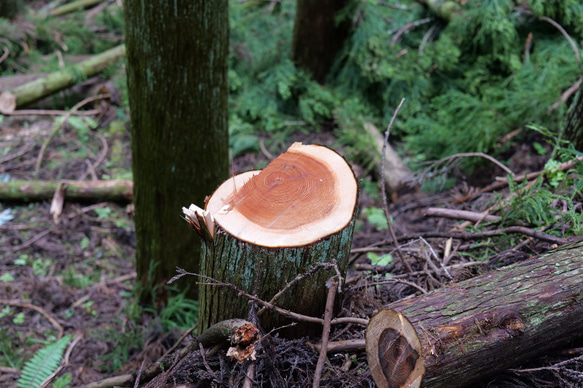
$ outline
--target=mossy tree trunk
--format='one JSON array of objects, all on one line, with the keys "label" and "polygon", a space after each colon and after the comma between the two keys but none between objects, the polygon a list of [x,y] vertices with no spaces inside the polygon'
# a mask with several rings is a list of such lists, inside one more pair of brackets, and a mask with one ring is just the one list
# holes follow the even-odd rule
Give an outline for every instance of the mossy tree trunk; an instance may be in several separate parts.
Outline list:
[{"label": "mossy tree trunk", "polygon": [[11,19],[18,15],[20,13],[24,11],[24,4],[23,0],[2,0],[0,3],[0,18],[4,18]]},{"label": "mossy tree trunk", "polygon": [[[228,96],[227,73],[228,38],[228,0],[199,0],[183,2],[126,0],[124,12],[126,23],[125,39],[127,51],[129,97],[130,101],[136,233],[137,239],[136,265],[139,279],[145,287],[143,298],[156,286],[165,284],[176,272],[176,266],[198,272],[201,241],[190,233],[184,233],[185,225],[179,221],[181,206],[185,203],[201,201],[229,175],[228,138]],[[185,281],[177,284],[180,288],[186,285]],[[196,287],[191,287],[191,291],[196,292]]]},{"label": "mossy tree trunk", "polygon": [[317,82],[323,85],[336,56],[349,35],[350,22],[337,23],[335,19],[338,12],[348,4],[350,0],[297,0],[296,13],[294,24],[292,47],[292,58],[298,67],[309,72]]}]

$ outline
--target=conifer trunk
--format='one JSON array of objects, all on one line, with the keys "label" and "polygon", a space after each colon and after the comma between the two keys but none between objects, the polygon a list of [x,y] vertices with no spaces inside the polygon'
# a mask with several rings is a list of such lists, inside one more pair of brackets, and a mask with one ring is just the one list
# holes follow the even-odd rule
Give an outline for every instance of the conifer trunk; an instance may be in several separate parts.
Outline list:
[{"label": "conifer trunk", "polygon": [[[285,153],[273,161],[262,171],[252,171],[235,176],[224,183],[210,197],[204,211],[193,206],[184,210],[188,220],[196,219],[198,214],[201,221],[189,221],[203,238],[201,273],[219,281],[233,284],[242,290],[268,301],[298,275],[307,273],[310,268],[319,263],[329,263],[336,260],[339,271],[344,274],[347,268],[356,212],[357,184],[351,169],[343,158],[328,148],[317,146],[306,146],[296,143]],[[230,288],[200,284],[199,327],[202,331],[220,321],[233,318],[248,318],[249,302]],[[337,273],[332,267],[318,272],[290,289],[276,304],[290,311],[320,318],[324,312],[327,292],[326,281]],[[267,311],[259,320],[265,331],[288,324],[290,320]],[[286,335],[299,336],[315,334],[308,325],[300,325],[286,331]]]},{"label": "conifer trunk", "polygon": [[23,0],[2,0],[0,3],[0,18],[12,19],[24,10],[24,5]]},{"label": "conifer trunk", "polygon": [[292,47],[292,58],[298,67],[309,72],[317,82],[324,84],[326,78],[335,58],[349,34],[350,23],[345,22],[338,24],[335,20],[336,13],[348,4],[348,0],[297,0],[296,13],[294,24]]},{"label": "conifer trunk", "polygon": [[553,348],[564,346],[583,337],[583,242],[562,245],[556,250],[524,262],[517,263],[441,289],[419,297],[400,300],[387,306],[401,313],[411,321],[421,341],[426,372],[423,378],[422,387],[441,388],[456,386],[470,386],[474,382],[502,372],[509,368],[517,368],[536,357],[542,356]]},{"label": "conifer trunk", "polygon": [[[138,278],[145,287],[143,297],[147,297],[153,287],[164,284],[174,275],[177,266],[193,271],[199,270],[200,240],[191,234],[184,236],[185,225],[179,222],[179,209],[184,203],[200,202],[228,176],[228,97],[227,74],[228,36],[228,0],[200,0],[177,2],[162,0],[126,0],[124,11],[126,26],[125,37],[128,65],[128,89],[130,101],[132,137],[132,165],[134,182],[136,234],[137,238],[136,257]],[[178,284],[179,289],[186,285],[185,281]]]}]

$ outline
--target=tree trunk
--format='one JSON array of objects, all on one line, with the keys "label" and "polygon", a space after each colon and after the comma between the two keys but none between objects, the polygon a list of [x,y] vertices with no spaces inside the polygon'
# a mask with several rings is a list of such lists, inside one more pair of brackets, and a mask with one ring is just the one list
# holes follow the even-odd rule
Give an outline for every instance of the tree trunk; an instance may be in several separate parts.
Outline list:
[{"label": "tree trunk", "polygon": [[24,4],[22,0],[2,0],[0,3],[0,18],[12,19],[24,10]]},{"label": "tree trunk", "polygon": [[[177,222],[183,203],[202,202],[206,194],[215,189],[229,175],[228,138],[228,96],[227,73],[228,38],[228,0],[201,0],[182,2],[126,0],[125,4],[128,87],[131,114],[132,154],[132,165],[134,181],[136,235],[137,239],[136,265],[139,279],[145,287],[145,297],[156,285],[162,285],[175,274],[176,266],[198,272],[200,252],[200,240],[192,235],[185,236],[183,223]],[[195,296],[196,287],[191,287],[191,296]],[[178,287],[184,287],[187,283],[179,282]]]},{"label": "tree trunk", "polygon": [[298,67],[309,72],[318,83],[323,84],[337,54],[348,36],[350,26],[349,22],[336,23],[335,18],[337,12],[346,6],[350,0],[297,0],[292,46],[292,58]]},{"label": "tree trunk", "polygon": [[572,142],[576,150],[583,151],[583,82],[579,87],[579,89],[570,108],[567,118],[567,123],[564,132],[564,138]]},{"label": "tree trunk", "polygon": [[[188,221],[200,217],[199,222],[189,221],[203,238],[205,248],[202,254],[201,273],[220,281],[233,284],[243,291],[257,295],[264,300],[270,300],[299,274],[304,274],[317,263],[328,263],[335,259],[342,275],[346,272],[356,213],[357,182],[349,166],[343,158],[328,148],[320,146],[307,146],[296,143],[285,153],[274,160],[263,171],[252,171],[235,176],[221,185],[208,200],[205,212],[192,206],[184,211]],[[247,318],[250,303],[230,289],[202,284],[200,290],[199,329],[203,330],[215,323],[229,318]],[[336,273],[334,269],[330,268],[318,272],[294,286],[277,301],[278,306],[295,312],[320,317],[325,309],[326,293],[326,281]],[[261,324],[266,331],[292,322],[267,311],[261,318]],[[314,334],[308,325],[299,325],[285,333],[292,336]]]},{"label": "tree trunk", "polygon": [[583,336],[583,242],[565,245],[557,250],[533,259],[496,270],[469,280],[448,286],[424,296],[402,300],[386,306],[401,313],[411,321],[422,343],[426,371],[421,387],[440,387],[465,386],[512,367],[516,367],[557,347],[565,345]]}]

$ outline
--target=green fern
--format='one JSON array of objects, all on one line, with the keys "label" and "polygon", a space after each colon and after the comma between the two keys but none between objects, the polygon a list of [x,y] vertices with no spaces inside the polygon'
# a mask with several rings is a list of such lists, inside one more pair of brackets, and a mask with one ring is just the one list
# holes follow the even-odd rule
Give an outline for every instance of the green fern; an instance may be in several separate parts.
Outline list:
[{"label": "green fern", "polygon": [[56,370],[60,363],[65,349],[72,337],[71,335],[67,335],[56,342],[45,347],[36,352],[32,359],[26,362],[23,368],[21,375],[17,381],[17,386],[20,388],[33,388],[37,387]]}]

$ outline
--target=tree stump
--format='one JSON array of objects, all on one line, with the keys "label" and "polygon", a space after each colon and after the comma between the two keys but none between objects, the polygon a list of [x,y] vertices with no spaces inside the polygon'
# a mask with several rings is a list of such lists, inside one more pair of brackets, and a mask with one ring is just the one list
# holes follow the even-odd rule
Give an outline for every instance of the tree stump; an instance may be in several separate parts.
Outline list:
[{"label": "tree stump", "polygon": [[[289,150],[271,162],[264,170],[242,173],[224,182],[207,201],[205,211],[194,206],[189,209],[183,209],[187,220],[201,235],[203,242],[200,273],[220,281],[233,284],[242,290],[268,301],[297,276],[307,272],[314,264],[336,261],[341,274],[345,274],[352,241],[358,190],[356,179],[345,159],[330,149],[322,146],[294,143]],[[199,287],[199,330],[203,331],[214,323],[231,318],[246,318],[249,312],[249,302],[230,289],[209,285],[202,281]],[[291,288],[275,303],[280,307],[302,314],[321,317],[325,308],[327,280],[336,273],[334,269],[321,270]],[[260,322],[265,331],[288,324],[290,320],[270,312],[261,315]],[[294,336],[314,334],[307,325],[299,325],[291,330],[286,329],[286,334]]]}]

